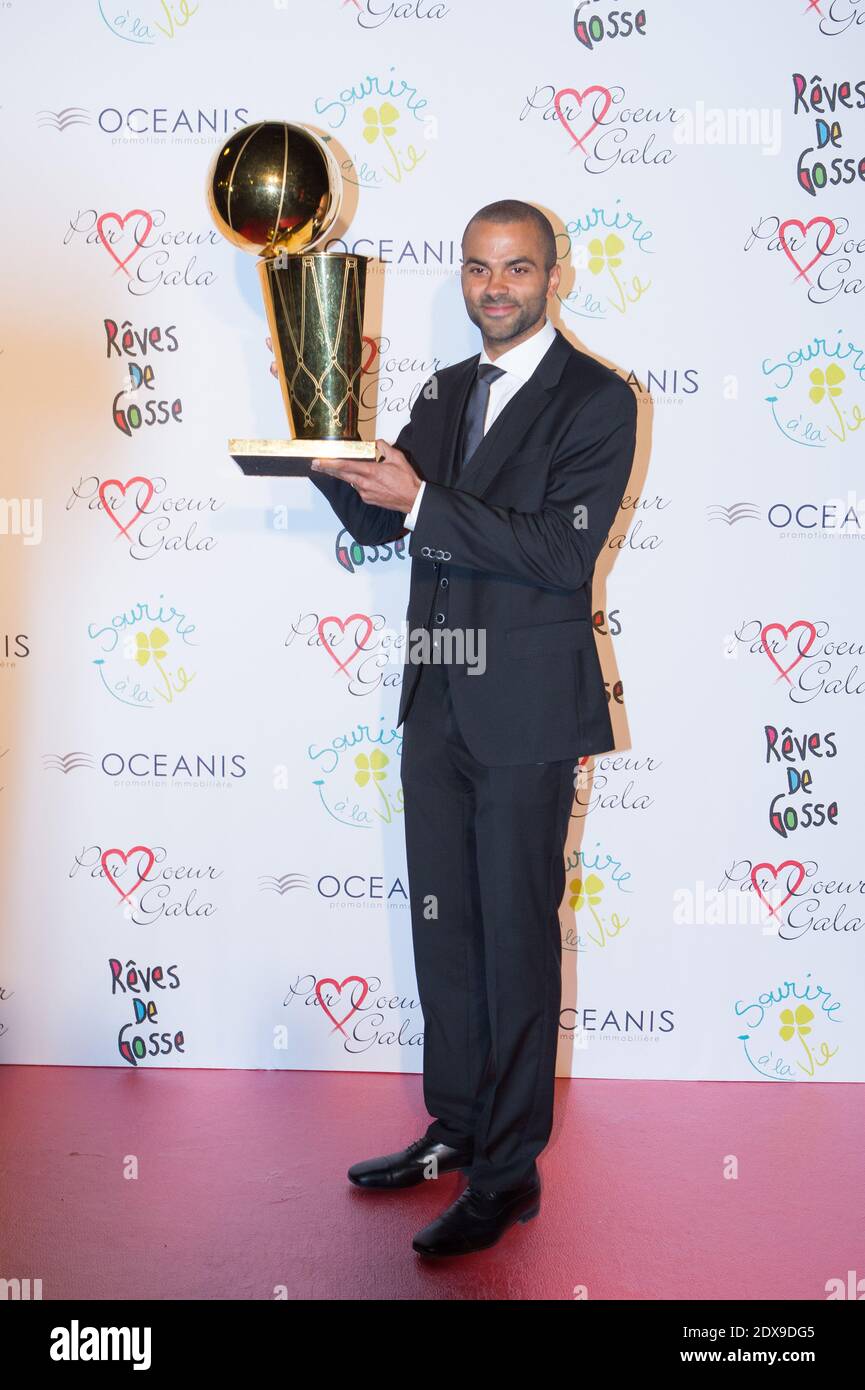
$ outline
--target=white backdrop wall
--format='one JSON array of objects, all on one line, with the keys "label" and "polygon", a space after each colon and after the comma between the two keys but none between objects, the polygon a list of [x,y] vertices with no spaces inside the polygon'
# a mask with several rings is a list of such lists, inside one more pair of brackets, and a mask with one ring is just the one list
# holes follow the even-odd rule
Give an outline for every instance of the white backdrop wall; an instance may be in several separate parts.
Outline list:
[{"label": "white backdrop wall", "polygon": [[0,814],[3,832],[0,1059],[8,1063],[420,1071],[423,1024],[412,967],[396,721],[409,562],[405,546],[357,548],[308,481],[244,479],[227,455],[227,437],[286,434],[254,262],[218,237],[205,207],[205,171],[221,135],[262,117],[306,123],[331,141],[345,171],[346,209],[328,246],[370,255],[364,433],[394,440],[428,374],[480,348],[459,293],[459,236],[475,209],[501,196],[532,200],[554,220],[565,274],[551,316],[575,344],[618,369],[640,398],[640,439],[631,488],[598,565],[594,607],[618,746],[579,772],[561,917],[564,950],[560,1075],[803,1082],[863,1079],[863,861],[861,819],[865,618],[862,614],[865,198],[865,2],[646,4],[642,20],[597,3],[577,7],[590,41],[575,33],[575,6],[557,0],[436,3],[99,0],[33,5],[0,3],[7,76],[0,119],[4,151],[0,368],[3,420]]}]

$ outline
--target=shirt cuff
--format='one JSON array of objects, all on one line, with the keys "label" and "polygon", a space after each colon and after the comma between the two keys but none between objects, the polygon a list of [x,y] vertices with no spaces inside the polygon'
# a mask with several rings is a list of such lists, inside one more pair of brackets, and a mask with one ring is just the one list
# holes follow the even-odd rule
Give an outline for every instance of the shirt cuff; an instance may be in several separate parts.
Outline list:
[{"label": "shirt cuff", "polygon": [[423,495],[426,482],[422,481],[414,503],[410,511],[406,516],[404,523],[405,528],[411,530],[415,526]]}]

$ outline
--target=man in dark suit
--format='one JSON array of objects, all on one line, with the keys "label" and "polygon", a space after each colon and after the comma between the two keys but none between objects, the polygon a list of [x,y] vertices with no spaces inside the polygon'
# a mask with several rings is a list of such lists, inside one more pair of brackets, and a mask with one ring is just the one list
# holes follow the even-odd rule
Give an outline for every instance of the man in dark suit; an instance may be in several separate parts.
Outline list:
[{"label": "man in dark suit", "polygon": [[467,313],[481,331],[484,351],[437,372],[424,385],[394,446],[377,439],[378,461],[321,460],[312,477],[350,533],[362,544],[384,543],[410,531],[411,574],[407,645],[398,722],[404,724],[402,762],[406,844],[415,967],[424,1022],[424,1100],[433,1120],[424,1135],[399,1152],[353,1164],[348,1176],[357,1186],[399,1189],[456,1168],[469,1172],[469,1184],[455,1202],[413,1239],[414,1248],[427,1256],[465,1253],[492,1245],[516,1220],[526,1221],[540,1209],[540,1181],[536,1160],[551,1132],[561,990],[559,906],[565,885],[564,852],[579,756],[610,750],[614,739],[592,624],[592,572],[624,495],[633,460],[637,409],[633,393],[616,373],[574,348],[545,316],[560,279],[552,225],[529,204],[506,199],[474,214],[463,233],[461,282]]}]

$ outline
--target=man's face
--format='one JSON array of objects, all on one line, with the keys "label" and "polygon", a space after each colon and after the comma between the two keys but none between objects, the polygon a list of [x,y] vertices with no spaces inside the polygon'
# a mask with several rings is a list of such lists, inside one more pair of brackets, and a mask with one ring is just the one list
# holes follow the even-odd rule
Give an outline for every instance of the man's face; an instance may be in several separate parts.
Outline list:
[{"label": "man's face", "polygon": [[489,356],[497,355],[528,337],[545,314],[547,296],[556,291],[561,273],[557,263],[547,275],[544,269],[540,233],[531,221],[504,223],[477,221],[468,226],[462,242],[463,263],[461,273],[461,283],[468,317],[480,328]]}]

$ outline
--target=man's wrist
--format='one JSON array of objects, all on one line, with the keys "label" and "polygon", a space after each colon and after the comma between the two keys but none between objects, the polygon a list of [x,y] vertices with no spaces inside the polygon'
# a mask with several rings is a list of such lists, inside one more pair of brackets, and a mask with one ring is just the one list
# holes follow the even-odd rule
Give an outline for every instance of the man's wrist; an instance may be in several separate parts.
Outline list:
[{"label": "man's wrist", "polygon": [[421,481],[411,508],[407,515],[404,523],[407,529],[412,529],[416,523],[425,487],[425,483]]}]

